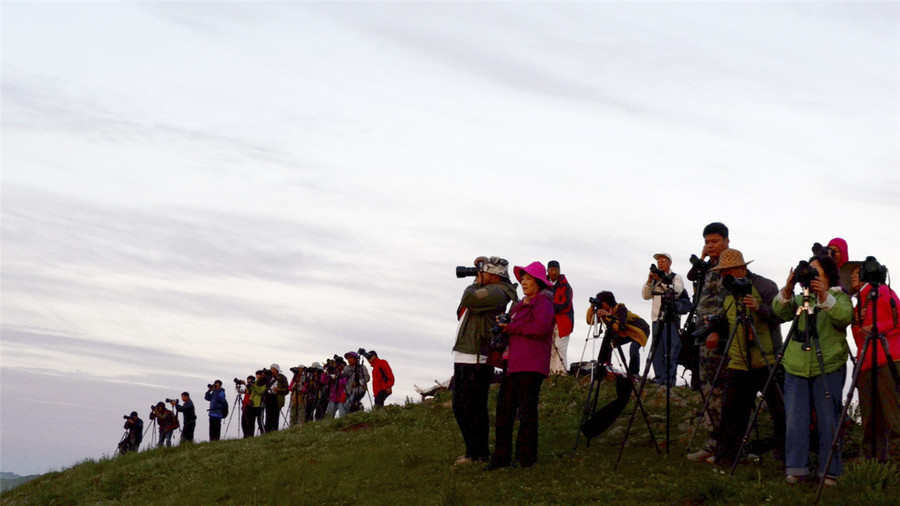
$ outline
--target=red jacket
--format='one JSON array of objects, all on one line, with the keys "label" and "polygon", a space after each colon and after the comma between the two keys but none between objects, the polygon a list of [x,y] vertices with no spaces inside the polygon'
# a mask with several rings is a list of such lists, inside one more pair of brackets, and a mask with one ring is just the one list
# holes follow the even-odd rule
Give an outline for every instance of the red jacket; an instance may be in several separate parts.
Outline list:
[{"label": "red jacket", "polygon": [[574,321],[574,312],[572,302],[573,293],[565,275],[561,274],[558,279],[556,284],[550,288],[553,292],[553,304],[555,315],[555,321],[558,328],[559,337],[564,337],[570,335],[573,329]]},{"label": "red jacket", "polygon": [[388,362],[375,356],[373,356],[369,361],[369,363],[372,368],[373,390],[375,394],[382,391],[393,387],[395,379],[390,366]]},{"label": "red jacket", "polygon": [[[900,361],[900,324],[895,318],[895,313],[891,306],[892,298],[896,307],[896,311],[900,311],[900,300],[895,292],[886,285],[881,285],[878,292],[877,316],[878,322],[878,332],[884,334],[894,362]],[[861,326],[858,321],[852,325],[852,331],[859,353],[861,353],[867,334],[862,327],[871,327],[873,319],[873,305],[869,295],[872,286],[867,284],[859,292],[859,302],[855,310],[854,321],[861,312],[861,308],[865,308],[865,314]],[[862,370],[871,369],[871,347],[875,345],[878,341],[871,341],[870,347],[863,359]],[[878,348],[878,365],[883,365],[887,363],[887,357],[879,343]]]}]

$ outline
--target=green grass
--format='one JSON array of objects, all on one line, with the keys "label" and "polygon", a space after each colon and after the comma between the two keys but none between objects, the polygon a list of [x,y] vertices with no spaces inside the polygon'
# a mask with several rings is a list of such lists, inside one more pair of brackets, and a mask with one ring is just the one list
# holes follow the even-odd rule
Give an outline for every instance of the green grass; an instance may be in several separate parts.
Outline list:
[{"label": "green grass", "polygon": [[[655,453],[641,417],[637,419],[617,470],[616,459],[631,406],[608,432],[585,448],[583,439],[576,453],[572,450],[587,385],[577,385],[571,377],[546,381],[541,395],[539,460],[536,468],[486,471],[476,464],[450,469],[463,447],[447,395],[420,405],[392,406],[378,412],[357,413],[344,419],[319,422],[247,440],[232,440],[151,450],[109,459],[83,462],[62,472],[50,473],[1,495],[2,504],[174,504],[396,504],[654,504],[810,504],[815,496],[815,484],[788,486],[776,465],[767,454],[762,465],[742,464],[734,477],[712,473],[712,466],[682,459],[692,425],[691,413],[699,408],[699,400],[692,392],[680,388],[673,391],[672,444],[669,457]],[[850,464],[838,485],[824,492],[821,504],[896,504],[900,495],[900,473],[897,467],[864,463]],[[652,386],[644,399],[659,441],[664,437],[664,396]],[[601,391],[601,406],[614,394],[606,384]]]}]

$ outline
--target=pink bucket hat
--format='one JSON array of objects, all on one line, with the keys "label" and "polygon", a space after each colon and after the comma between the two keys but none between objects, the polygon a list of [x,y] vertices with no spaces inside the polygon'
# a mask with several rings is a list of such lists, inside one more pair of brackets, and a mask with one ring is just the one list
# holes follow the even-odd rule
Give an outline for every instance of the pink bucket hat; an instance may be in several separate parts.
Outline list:
[{"label": "pink bucket hat", "polygon": [[546,288],[552,284],[546,279],[546,269],[542,263],[538,261],[536,261],[524,267],[518,266],[514,266],[514,273],[517,280],[521,282],[524,274],[528,274],[540,283]]}]

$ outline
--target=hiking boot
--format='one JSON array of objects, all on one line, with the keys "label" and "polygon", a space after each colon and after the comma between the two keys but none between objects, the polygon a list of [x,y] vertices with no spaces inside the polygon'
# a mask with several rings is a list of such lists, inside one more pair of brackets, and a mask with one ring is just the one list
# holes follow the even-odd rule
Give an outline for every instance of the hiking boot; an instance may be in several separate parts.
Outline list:
[{"label": "hiking boot", "polygon": [[789,484],[793,485],[803,483],[807,481],[807,480],[806,476],[787,475],[786,478],[786,482]]},{"label": "hiking boot", "polygon": [[697,462],[704,461],[713,456],[710,452],[705,449],[702,449],[698,451],[687,455],[686,458],[691,461]]},{"label": "hiking boot", "polygon": [[474,462],[471,458],[466,455],[461,455],[463,456],[458,457],[454,463],[453,466],[454,467],[467,464]]}]

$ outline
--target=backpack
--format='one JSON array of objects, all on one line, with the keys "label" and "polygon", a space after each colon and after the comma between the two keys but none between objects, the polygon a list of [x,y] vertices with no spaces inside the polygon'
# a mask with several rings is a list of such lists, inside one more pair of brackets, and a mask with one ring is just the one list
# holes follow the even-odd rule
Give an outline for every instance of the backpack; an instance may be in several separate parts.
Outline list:
[{"label": "backpack", "polygon": [[224,402],[222,408],[221,407],[222,414],[222,418],[227,418],[229,411],[229,407],[227,402]]}]

